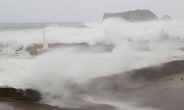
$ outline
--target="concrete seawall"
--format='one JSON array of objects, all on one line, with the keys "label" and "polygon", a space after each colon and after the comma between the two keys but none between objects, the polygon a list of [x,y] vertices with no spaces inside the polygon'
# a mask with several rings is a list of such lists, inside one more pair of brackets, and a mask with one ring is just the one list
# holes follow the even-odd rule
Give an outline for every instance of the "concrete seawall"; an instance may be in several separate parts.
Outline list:
[{"label": "concrete seawall", "polygon": [[184,60],[180,60],[182,61],[173,61],[166,63],[163,64],[159,66],[155,66],[138,69],[125,72],[116,74],[114,75],[103,77],[92,79],[91,83],[90,84],[90,88],[94,88],[90,90],[92,90],[96,92],[103,91],[114,90],[112,91],[117,90],[120,88],[128,88],[134,85],[146,82],[147,81],[151,81],[156,79],[160,79],[167,76],[180,73],[184,73]]},{"label": "concrete seawall", "polygon": [[[119,101],[122,100],[122,103],[128,101],[132,102],[137,101],[135,102],[142,106],[157,108],[166,110],[169,109],[176,110],[174,109],[182,110],[184,107],[183,103],[184,101],[184,97],[182,97],[184,94],[184,67],[184,60],[179,61],[173,61],[163,64],[159,66],[155,66],[137,69],[125,72],[124,72],[109,76],[96,78],[92,79],[88,84],[82,85],[71,85],[71,91],[75,94],[88,95],[95,95],[103,97],[113,97],[114,99]],[[20,90],[12,88],[4,87],[0,87],[0,99],[3,100],[7,99],[29,100],[37,101],[41,99],[41,94],[37,91],[29,89],[25,90]],[[98,109],[100,108],[99,104],[93,105],[94,106],[86,105],[86,101],[77,100],[81,98],[74,99],[70,99],[68,103],[76,103],[78,102],[83,105],[82,108],[77,109],[76,107],[71,110],[88,110],[91,108],[90,110]],[[103,105],[104,110],[113,110],[113,107],[106,104],[105,106]],[[24,101],[19,104],[26,103],[29,105],[34,106],[30,104],[30,101]],[[44,107],[49,105],[42,105],[44,106],[40,107],[46,109]],[[26,110],[27,105],[23,110]],[[55,109],[60,110],[60,107]],[[38,104],[37,108],[40,108]],[[67,110],[64,107],[63,110]],[[104,94],[107,92],[109,94]],[[16,100],[13,101],[17,102]]]},{"label": "concrete seawall", "polygon": [[[54,43],[52,44],[48,44],[48,46],[50,49],[59,48],[72,48],[79,49],[81,51],[86,51],[93,48],[99,49],[99,51],[108,52],[112,51],[114,47],[115,46],[109,45],[98,44],[91,46],[86,43],[71,44],[59,43]],[[38,53],[37,49],[41,49],[43,48],[43,44],[33,44],[28,46],[28,50],[30,55],[38,55]]]}]

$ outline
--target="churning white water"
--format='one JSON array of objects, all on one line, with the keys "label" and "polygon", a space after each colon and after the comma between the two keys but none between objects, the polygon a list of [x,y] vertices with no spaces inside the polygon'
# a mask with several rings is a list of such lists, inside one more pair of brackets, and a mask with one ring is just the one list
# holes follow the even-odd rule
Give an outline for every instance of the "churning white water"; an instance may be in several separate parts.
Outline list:
[{"label": "churning white water", "polygon": [[[118,18],[102,21],[104,22],[83,23],[65,25],[67,24],[49,24],[46,28],[46,38],[49,43],[67,43],[71,44],[76,43],[85,43],[92,45],[99,43],[106,45],[113,45],[114,49],[110,52],[106,53],[85,52],[77,51],[70,49],[62,49],[59,51],[52,51],[36,57],[30,56],[26,50],[29,44],[42,43],[42,29],[36,26],[31,27],[30,24],[26,24],[27,27],[22,29],[8,29],[0,30],[0,84],[11,86],[18,88],[30,88],[35,89],[42,93],[43,97],[42,102],[62,107],[71,106],[77,107],[81,104],[72,104],[67,102],[70,98],[76,96],[88,101],[94,103],[94,100],[87,100],[80,91],[86,88],[86,84],[90,82],[91,79],[103,76],[107,76],[125,71],[148,66],[156,65],[173,60],[179,60],[184,58],[184,54],[181,49],[184,45],[184,21],[171,21],[167,22],[163,21],[158,21],[138,23],[130,23]],[[104,101],[100,103],[107,103],[116,106],[117,104],[110,101]],[[124,106],[123,105],[124,109],[128,107]]]}]

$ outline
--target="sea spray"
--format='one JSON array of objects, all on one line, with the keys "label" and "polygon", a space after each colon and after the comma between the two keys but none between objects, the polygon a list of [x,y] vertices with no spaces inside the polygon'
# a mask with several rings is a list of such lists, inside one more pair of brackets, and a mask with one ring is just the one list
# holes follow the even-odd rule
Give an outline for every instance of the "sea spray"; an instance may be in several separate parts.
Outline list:
[{"label": "sea spray", "polygon": [[[43,99],[42,102],[57,106],[64,107],[69,106],[74,106],[75,100],[73,104],[68,101],[71,97],[71,100],[77,97],[77,98],[83,99],[84,94],[85,95],[94,88],[87,87],[89,82],[93,79],[98,78],[103,76],[107,76],[115,74],[134,69],[160,64],[171,60],[175,54],[176,50],[182,53],[179,48],[183,46],[182,41],[184,33],[182,32],[184,23],[181,21],[174,21],[166,22],[162,21],[158,22],[130,23],[120,19],[110,19],[100,23],[90,24],[86,24],[87,27],[83,28],[59,26],[57,25],[47,26],[46,31],[46,39],[51,43],[85,43],[92,45],[99,43],[109,45],[114,45],[114,50],[109,53],[101,53],[74,51],[70,49],[62,49],[59,51],[51,51],[44,54],[36,57],[30,64],[23,69],[16,72],[12,71],[11,73],[12,74],[2,78],[1,82],[5,85],[11,86],[17,88],[30,88],[38,90],[42,95]],[[28,30],[18,30],[1,31],[0,34],[2,37],[1,41],[3,45],[2,47],[3,53],[7,48],[11,48],[15,50],[19,47],[23,46],[23,50],[25,50],[29,44],[38,43],[42,43],[42,33],[41,29],[30,29]],[[169,39],[163,39],[161,31],[163,28],[165,33],[169,33],[170,37]],[[99,84],[98,88],[100,88],[99,94],[104,91]],[[143,47],[149,48],[145,50],[141,50],[142,46]],[[177,39],[178,34],[181,39]],[[80,105],[81,104],[76,104],[75,107]],[[116,104],[110,103],[114,106]]]},{"label": "sea spray", "polygon": [[[163,63],[168,61],[173,56],[172,52],[175,48],[174,49],[170,48],[169,44],[158,44],[159,49],[155,47],[152,51],[148,51],[147,54],[142,55],[140,51],[136,47],[136,46],[128,41],[127,41],[120,45],[116,46],[114,50],[110,53],[93,53],[89,52],[89,53],[77,51],[70,49],[62,49],[59,51],[51,51],[36,57],[29,66],[28,66],[23,70],[19,72],[15,73],[10,76],[6,77],[2,80],[3,84],[18,88],[31,88],[37,90],[41,93],[43,98],[42,102],[53,105],[62,107],[66,107],[66,106],[70,107],[75,104],[70,104],[69,99],[79,97],[77,98],[83,99],[83,95],[87,95],[94,90],[98,90],[96,96],[108,89],[102,87],[100,83],[98,87],[98,85],[93,88],[89,86],[91,79],[100,78],[98,77],[108,76],[130,70]],[[123,79],[118,83],[121,83],[127,80],[125,75],[125,79]],[[77,104],[73,107],[79,107],[83,105]],[[116,87],[112,81],[112,85],[109,85],[109,87],[112,86]],[[108,93],[109,91],[105,91]]]},{"label": "sea spray", "polygon": [[[145,40],[149,41],[153,41],[161,39],[162,35],[162,30],[164,31],[164,35],[169,35],[170,39],[175,39],[180,38],[180,40],[183,39],[184,34],[183,29],[184,22],[182,21],[167,21],[169,22],[161,21],[157,21],[138,23],[130,23],[123,20],[119,18],[112,18],[114,19],[109,19],[102,21],[104,22],[80,23],[78,24],[78,28],[76,25],[72,27],[73,26],[57,25],[47,25],[46,29],[45,30],[46,40],[50,43],[67,43],[71,44],[76,43],[86,43],[90,45],[93,45],[97,43],[100,43],[108,45],[117,45],[126,40],[137,41]],[[42,32],[41,25],[40,23],[40,28],[31,29],[33,28],[31,27],[27,29],[19,30],[12,30],[0,31],[0,32],[1,40],[0,38],[1,45],[15,49],[19,48],[23,46],[22,50],[26,50],[29,44],[38,44],[42,43]],[[86,25],[86,27],[80,27],[80,25]]]}]

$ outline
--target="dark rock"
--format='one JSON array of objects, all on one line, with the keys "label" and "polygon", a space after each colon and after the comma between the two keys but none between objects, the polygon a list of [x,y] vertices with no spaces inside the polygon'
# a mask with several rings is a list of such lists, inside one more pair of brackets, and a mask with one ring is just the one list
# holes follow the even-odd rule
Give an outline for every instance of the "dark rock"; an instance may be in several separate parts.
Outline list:
[{"label": "dark rock", "polygon": [[11,88],[3,87],[5,88],[0,88],[0,97],[7,98],[11,98],[21,100],[28,100],[37,101],[41,99],[41,95],[38,91],[30,89],[24,89],[26,90],[20,89]]},{"label": "dark rock", "polygon": [[16,53],[17,52],[21,50],[23,50],[23,46],[20,46],[20,47],[16,49]]},{"label": "dark rock", "polygon": [[173,19],[168,15],[165,15],[160,19],[164,21],[169,21]]}]

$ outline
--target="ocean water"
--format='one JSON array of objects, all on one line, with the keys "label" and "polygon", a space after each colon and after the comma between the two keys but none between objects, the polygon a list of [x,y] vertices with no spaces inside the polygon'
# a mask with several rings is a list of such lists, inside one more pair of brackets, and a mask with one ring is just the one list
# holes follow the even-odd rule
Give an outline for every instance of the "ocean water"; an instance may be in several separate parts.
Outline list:
[{"label": "ocean water", "polygon": [[[34,41],[30,43],[29,42],[30,39],[35,38],[34,40],[40,39],[42,31],[42,23],[0,23],[0,31],[1,35],[0,46],[0,69],[1,77],[2,79],[4,75],[9,75],[13,72],[14,73],[21,70],[22,69],[24,69],[27,64],[34,58],[34,56],[30,56],[28,52],[26,49],[28,46],[30,44],[39,43]],[[54,26],[63,27],[70,28],[68,27],[75,28],[85,28],[86,26],[81,23],[46,23],[46,27],[50,27]],[[24,45],[24,49],[17,52],[16,50],[23,46]]]},{"label": "ocean water", "polygon": [[[91,79],[103,76],[108,76],[125,71],[154,65],[158,65],[173,60],[183,60],[184,56],[182,49],[184,46],[184,21],[165,21],[134,23],[127,22],[121,19],[115,18],[116,19],[111,19],[100,22],[76,23],[46,23],[45,33],[45,37],[48,43],[62,43],[69,44],[84,43],[88,44],[94,49],[87,51],[77,51],[74,49],[66,48],[48,52],[42,55],[34,56],[29,55],[27,49],[30,44],[42,44],[42,23],[0,23],[0,85],[4,85],[19,88],[30,88],[38,90],[43,96],[43,100],[40,102],[47,104],[60,107],[60,108],[67,107],[80,107],[82,104],[76,104],[77,100],[72,102],[68,101],[71,97],[77,97],[88,102],[94,103],[94,101],[103,103],[108,102],[109,105],[115,106],[121,109],[131,108],[128,105],[119,107],[120,102],[116,103],[111,101],[105,101],[103,102],[92,99],[86,98],[86,94],[78,93],[83,87],[82,85],[88,83]],[[113,50],[109,52],[101,52],[91,51],[98,48],[92,46],[99,43],[107,46],[111,45],[115,46]],[[78,86],[72,86],[76,84]]]}]

